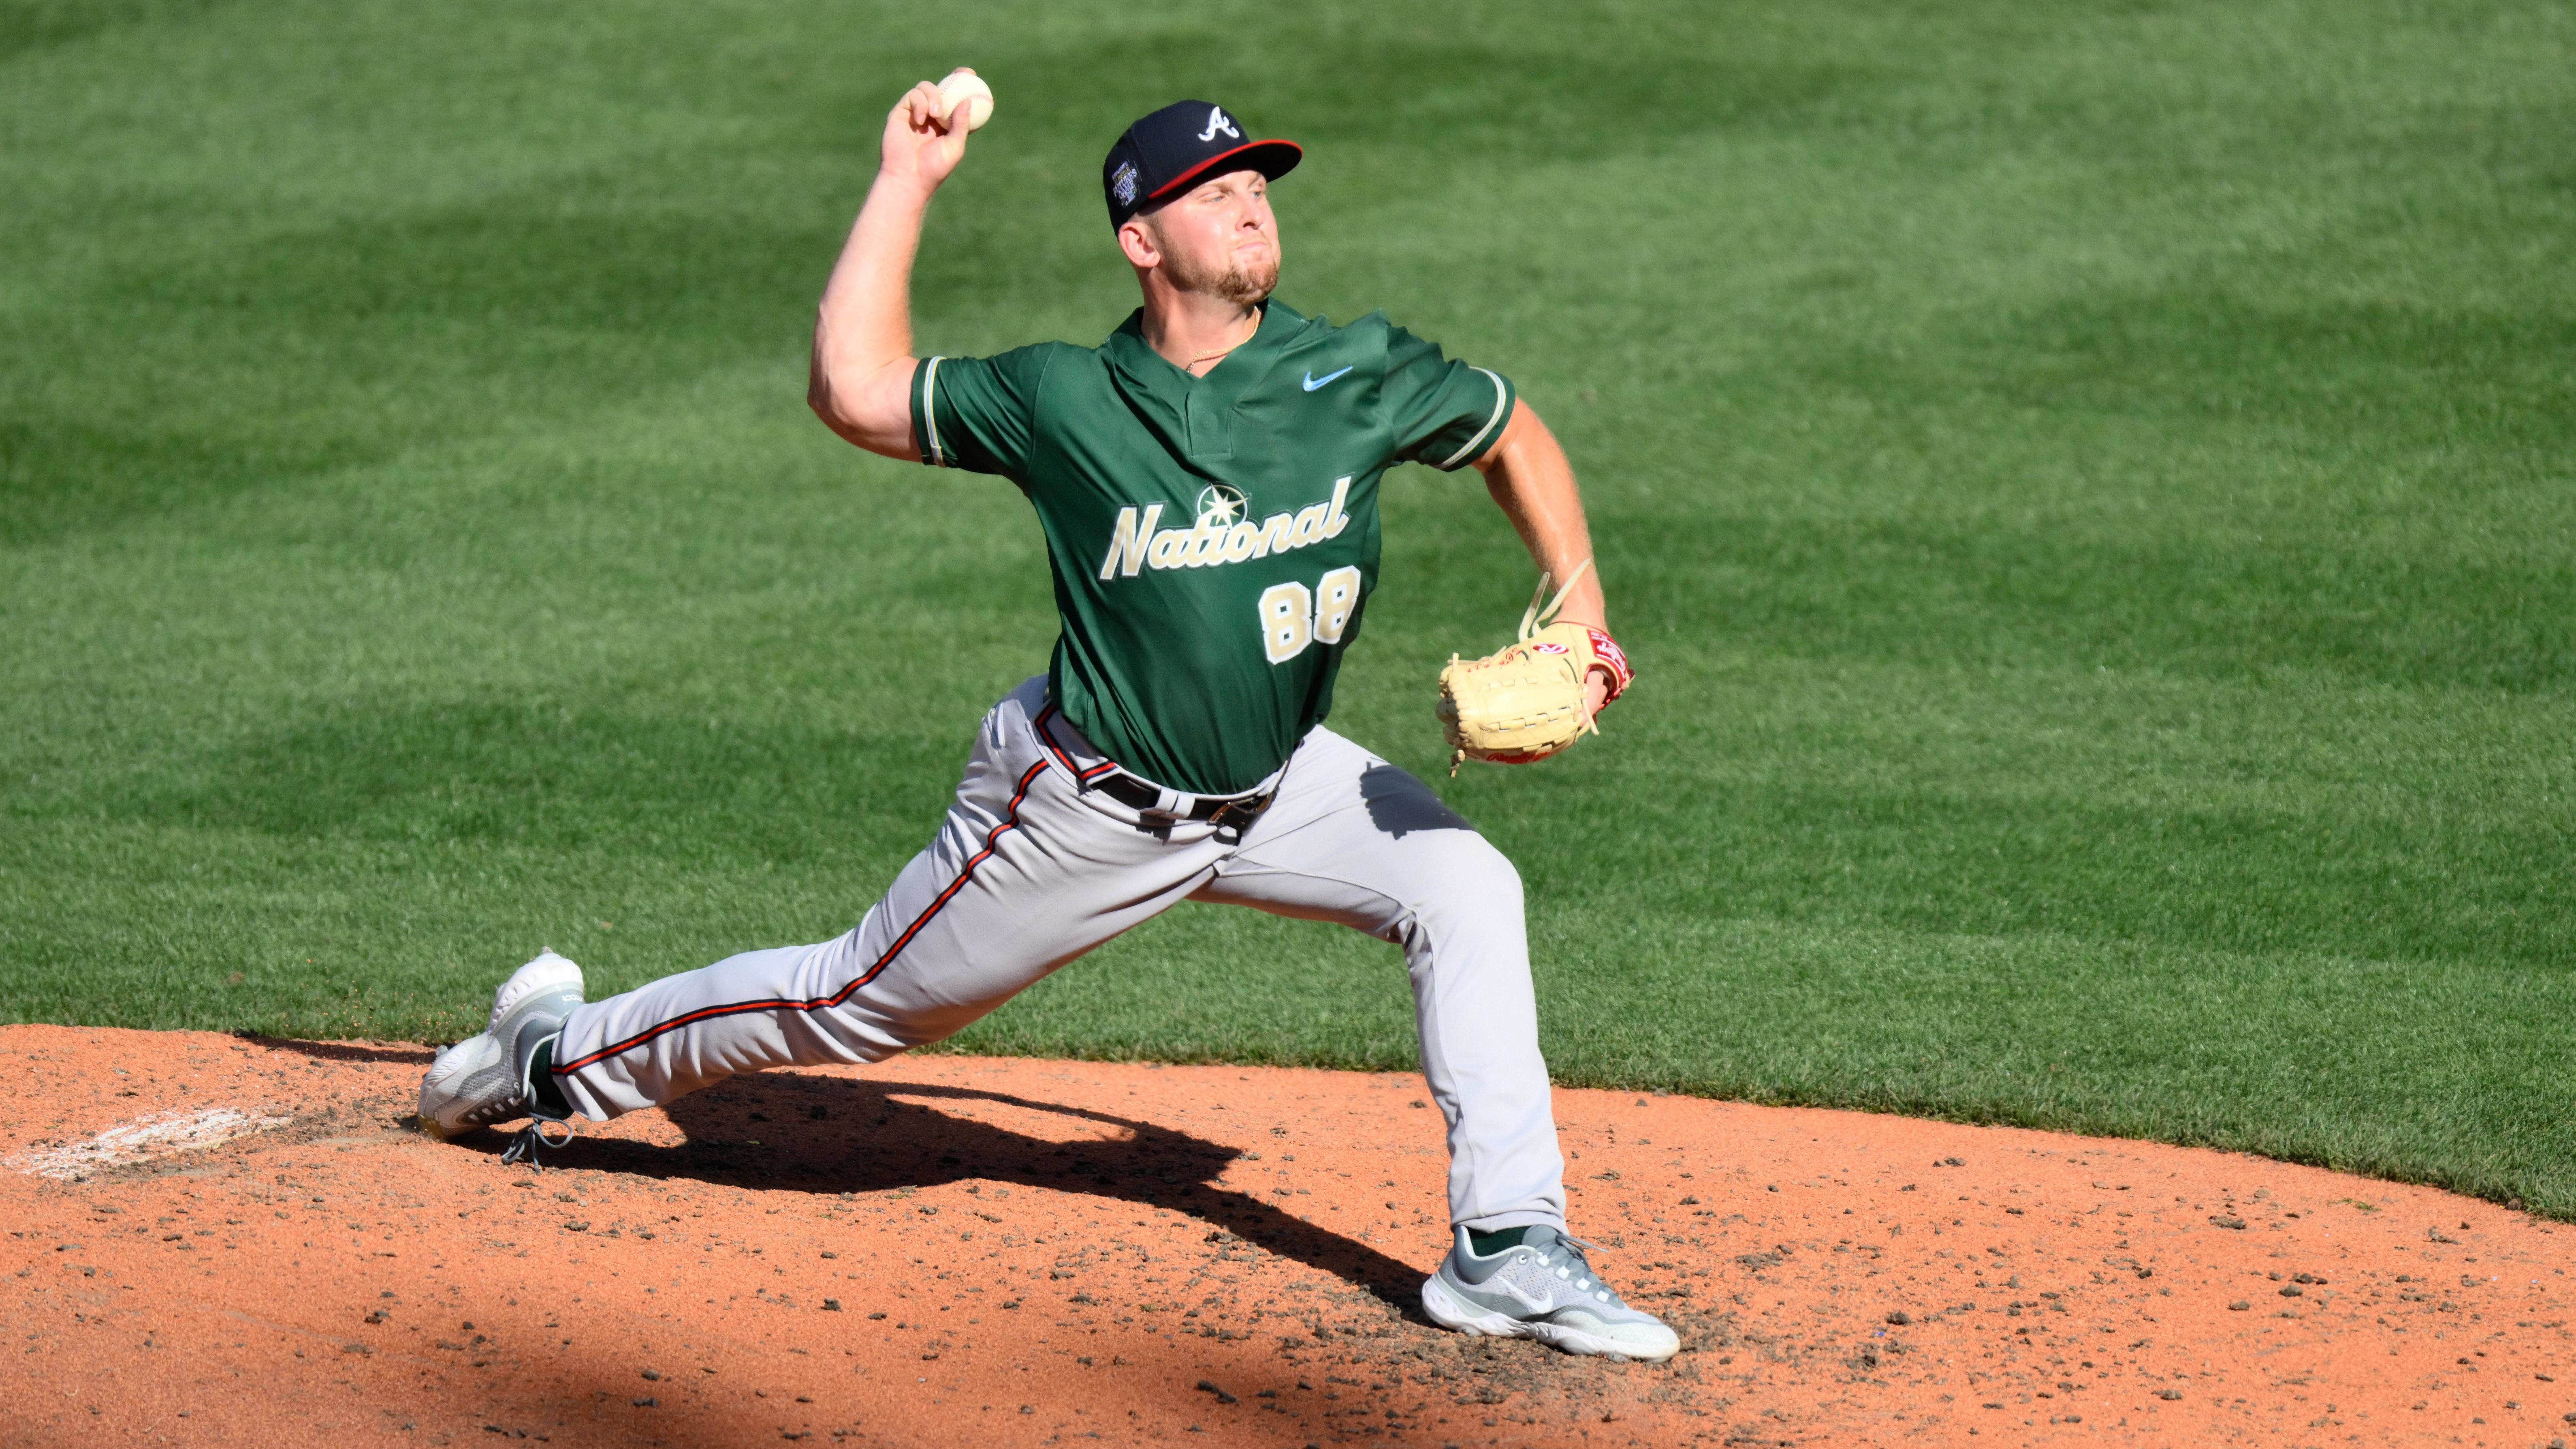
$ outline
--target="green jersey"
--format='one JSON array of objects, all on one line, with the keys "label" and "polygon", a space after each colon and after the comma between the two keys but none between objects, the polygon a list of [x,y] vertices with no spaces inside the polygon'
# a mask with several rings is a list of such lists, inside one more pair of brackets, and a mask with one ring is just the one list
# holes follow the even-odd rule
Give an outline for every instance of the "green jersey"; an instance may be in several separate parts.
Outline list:
[{"label": "green jersey", "polygon": [[1450,471],[1477,459],[1503,431],[1515,394],[1503,376],[1444,358],[1439,348],[1373,314],[1341,327],[1272,302],[1251,339],[1199,378],[1161,358],[1143,339],[1140,310],[1097,349],[1050,342],[983,359],[929,358],[917,366],[912,386],[913,431],[923,462],[1007,476],[1033,503],[1047,541],[1062,629],[1050,663],[1050,691],[1067,718],[1110,758],[1145,778],[1188,793],[1233,794],[1263,781],[1327,713],[1341,655],[1355,641],[1379,564],[1378,483],[1386,467],[1407,460]]}]

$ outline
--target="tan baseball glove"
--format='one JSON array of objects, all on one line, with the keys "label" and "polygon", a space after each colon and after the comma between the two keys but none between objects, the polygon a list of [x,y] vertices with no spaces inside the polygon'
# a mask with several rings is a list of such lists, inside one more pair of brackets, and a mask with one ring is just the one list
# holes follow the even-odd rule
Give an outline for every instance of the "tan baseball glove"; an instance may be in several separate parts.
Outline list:
[{"label": "tan baseball glove", "polygon": [[1593,714],[1587,707],[1587,679],[1597,670],[1607,678],[1604,706],[1624,692],[1634,676],[1622,650],[1604,631],[1552,619],[1590,562],[1586,561],[1551,599],[1546,593],[1551,580],[1543,575],[1512,645],[1481,659],[1463,660],[1455,654],[1439,676],[1437,713],[1453,751],[1451,774],[1469,757],[1500,764],[1524,764],[1547,758],[1570,746],[1585,733],[1599,733]]}]

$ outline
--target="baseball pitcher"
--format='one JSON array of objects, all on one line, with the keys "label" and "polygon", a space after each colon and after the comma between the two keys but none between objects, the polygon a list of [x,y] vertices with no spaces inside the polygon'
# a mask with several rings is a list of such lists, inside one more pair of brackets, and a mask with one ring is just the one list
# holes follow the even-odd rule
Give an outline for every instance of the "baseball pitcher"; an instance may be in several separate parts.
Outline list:
[{"label": "baseball pitcher", "polygon": [[1343,924],[1400,946],[1410,970],[1424,1076],[1448,1127],[1451,1248],[1422,1294],[1430,1318],[1468,1333],[1532,1337],[1571,1352],[1663,1360],[1679,1349],[1671,1328],[1620,1300],[1571,1236],[1514,866],[1421,782],[1325,727],[1339,663],[1359,634],[1380,564],[1379,480],[1395,462],[1478,469],[1544,575],[1565,583],[1504,653],[1445,672],[1440,713],[1460,751],[1509,763],[1543,757],[1577,738],[1631,677],[1610,635],[1575,480],[1558,443],[1508,381],[1372,314],[1340,326],[1272,301],[1282,254],[1269,189],[1303,154],[1208,101],[1181,101],[1136,121],[1110,148],[1101,173],[1108,220],[1143,304],[1097,347],[1047,342],[984,358],[914,355],[908,283],[927,205],[967,150],[968,119],[927,82],[889,113],[878,174],[821,298],[808,401],[834,433],[874,453],[1006,478],[1029,499],[1047,544],[1061,626],[1046,672],[1010,691],[986,716],[939,832],[849,933],[819,944],[750,951],[598,1002],[584,1002],[579,967],[546,951],[502,984],[487,1032],[443,1052],[423,1081],[420,1119],[436,1135],[529,1118],[518,1152],[548,1125],[654,1107],[741,1072],[820,1063],[869,1063],[954,1034],[1065,963],[1188,898]]}]

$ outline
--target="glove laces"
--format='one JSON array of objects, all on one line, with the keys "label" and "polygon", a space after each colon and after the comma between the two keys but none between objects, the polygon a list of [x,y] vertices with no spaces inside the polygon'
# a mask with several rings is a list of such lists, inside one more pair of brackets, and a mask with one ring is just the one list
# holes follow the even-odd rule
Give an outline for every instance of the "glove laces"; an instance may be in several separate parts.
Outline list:
[{"label": "glove laces", "polygon": [[1516,642],[1526,642],[1539,630],[1551,624],[1576,583],[1593,564],[1588,558],[1569,575],[1561,589],[1551,598],[1547,592],[1553,576],[1543,571],[1530,603],[1519,626]]},{"label": "glove laces", "polygon": [[[1594,563],[1588,557],[1572,571],[1561,588],[1551,597],[1547,592],[1553,578],[1544,570],[1519,627],[1516,643],[1526,643],[1539,631],[1550,626],[1577,582]],[[1588,707],[1588,680],[1578,680],[1578,707],[1583,710],[1582,723],[1584,732],[1596,735],[1600,733],[1592,710]]]}]

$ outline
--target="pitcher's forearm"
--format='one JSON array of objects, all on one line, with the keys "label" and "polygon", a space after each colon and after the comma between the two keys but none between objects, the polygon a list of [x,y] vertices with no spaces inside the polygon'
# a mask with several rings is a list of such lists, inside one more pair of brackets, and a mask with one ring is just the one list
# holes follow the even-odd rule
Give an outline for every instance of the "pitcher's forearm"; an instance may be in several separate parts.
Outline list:
[{"label": "pitcher's forearm", "polygon": [[837,433],[863,448],[901,458],[912,455],[908,386],[911,374],[910,276],[932,187],[914,177],[879,173],[837,261],[819,305],[809,380],[809,405]]},{"label": "pitcher's forearm", "polygon": [[[1497,444],[1475,465],[1484,473],[1491,496],[1513,525],[1536,563],[1560,589],[1593,554],[1580,495],[1571,465],[1553,435],[1526,403],[1519,403]],[[1607,630],[1605,597],[1596,564],[1576,578],[1558,617],[1564,621]]]},{"label": "pitcher's forearm", "polygon": [[837,373],[870,372],[911,355],[909,282],[932,189],[915,178],[881,173],[871,188],[822,296],[817,335],[817,356]]},{"label": "pitcher's forearm", "polygon": [[858,446],[896,458],[913,457],[909,385],[913,373],[908,286],[929,198],[963,158],[968,126],[954,117],[938,86],[925,80],[912,88],[889,112],[882,141],[880,170],[831,275],[820,304],[809,373],[809,405],[833,431]]}]

